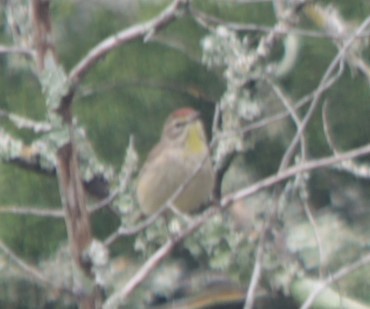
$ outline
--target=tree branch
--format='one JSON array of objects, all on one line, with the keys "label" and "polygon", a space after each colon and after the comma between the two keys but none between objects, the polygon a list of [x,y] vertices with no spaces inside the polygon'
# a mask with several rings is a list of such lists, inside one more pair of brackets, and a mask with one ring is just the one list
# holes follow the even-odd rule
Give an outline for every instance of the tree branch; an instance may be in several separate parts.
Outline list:
[{"label": "tree branch", "polygon": [[0,250],[22,271],[26,274],[28,279],[32,278],[36,282],[44,287],[54,289],[64,293],[68,295],[76,297],[75,293],[71,289],[64,287],[57,286],[41,273],[38,269],[33,266],[28,264],[20,258],[4,243],[0,239]]},{"label": "tree branch", "polygon": [[3,54],[16,54],[23,55],[29,58],[31,58],[35,55],[34,54],[33,50],[25,47],[14,46],[10,46],[0,45],[0,55]]},{"label": "tree branch", "polygon": [[[352,273],[360,268],[370,264],[370,254],[368,254],[355,261],[355,262],[345,266],[340,269],[333,274],[328,276],[324,281],[318,283],[309,295],[306,300],[300,308],[301,309],[307,309],[311,307],[314,303],[318,296],[328,287],[334,283],[338,281],[344,277]],[[361,308],[356,305],[351,306],[348,302],[344,302],[348,303],[348,308]],[[344,300],[340,300],[340,303],[345,307],[347,307],[342,301]]]},{"label": "tree branch", "polygon": [[315,160],[308,161],[289,168],[276,175],[273,175],[255,183],[248,187],[227,195],[221,200],[220,207],[214,207],[208,210],[203,214],[192,221],[182,230],[178,234],[174,235],[148,259],[135,275],[130,279],[123,289],[119,290],[110,296],[104,304],[104,308],[113,308],[119,303],[124,302],[127,298],[149,275],[172,251],[178,245],[190,235],[196,231],[212,217],[220,212],[225,210],[237,201],[243,199],[300,173],[309,171],[320,168],[326,167],[351,158],[362,156],[370,154],[370,144],[335,156],[331,156]]},{"label": "tree branch", "polygon": [[31,208],[26,206],[22,207],[10,206],[6,206],[4,207],[0,207],[0,213],[7,214],[12,214],[29,216],[31,215],[39,217],[45,217],[49,218],[62,219],[64,218],[64,214],[63,210],[51,209]]},{"label": "tree branch", "polygon": [[92,67],[109,52],[122,45],[133,41],[140,38],[144,38],[145,41],[156,32],[167,26],[177,18],[181,9],[185,7],[189,2],[189,0],[175,0],[156,17],[148,21],[138,25],[135,25],[116,34],[111,36],[104,40],[91,50],[89,52],[72,70],[69,76],[73,90],[80,83],[83,78]]},{"label": "tree branch", "polygon": [[297,132],[287,150],[282,162],[282,166],[287,166],[289,163],[302,133],[306,128],[313,115],[316,108],[323,93],[327,88],[321,87],[327,83],[332,83],[336,81],[339,76],[341,72],[341,66],[338,74],[331,79],[331,76],[338,65],[340,65],[343,59],[345,59],[347,50],[349,50],[357,36],[364,32],[370,23],[370,18],[367,18],[362,24],[346,41],[343,46],[339,51],[336,56],[332,61],[321,80],[317,88],[315,95],[311,104],[305,116],[302,121],[302,125]]},{"label": "tree branch", "polygon": [[36,47],[37,65],[49,115],[56,127],[54,131],[60,134],[57,138],[56,162],[61,198],[64,210],[69,242],[73,259],[76,266],[73,273],[75,281],[84,290],[86,295],[79,300],[79,306],[84,309],[100,307],[102,295],[99,288],[93,278],[91,261],[86,261],[85,253],[92,241],[92,234],[89,215],[86,206],[86,200],[79,167],[78,156],[74,138],[74,130],[71,106],[73,95],[69,92],[71,88],[63,68],[59,63],[54,45],[51,26],[50,5],[50,0],[32,0],[31,6],[32,10],[32,19],[34,31],[34,43]]}]

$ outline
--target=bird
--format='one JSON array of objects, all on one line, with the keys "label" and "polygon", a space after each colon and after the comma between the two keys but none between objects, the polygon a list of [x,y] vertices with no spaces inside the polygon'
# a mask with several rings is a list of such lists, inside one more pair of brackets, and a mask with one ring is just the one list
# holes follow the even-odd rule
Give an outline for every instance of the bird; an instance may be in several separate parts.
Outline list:
[{"label": "bird", "polygon": [[[139,174],[136,191],[137,199],[142,211],[143,215],[150,215],[156,212],[163,207],[172,198],[176,191],[180,190],[172,204],[177,210],[183,213],[190,213],[196,210],[209,199],[213,190],[215,175],[203,123],[200,117],[200,113],[196,110],[190,107],[183,107],[172,112],[168,117],[164,124],[160,140],[153,148],[150,152]],[[182,190],[178,188],[182,186]]]}]

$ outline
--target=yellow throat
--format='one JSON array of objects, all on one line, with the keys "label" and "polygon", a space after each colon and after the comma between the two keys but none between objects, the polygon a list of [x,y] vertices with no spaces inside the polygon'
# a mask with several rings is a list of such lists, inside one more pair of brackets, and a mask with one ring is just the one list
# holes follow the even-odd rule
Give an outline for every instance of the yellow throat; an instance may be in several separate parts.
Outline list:
[{"label": "yellow throat", "polygon": [[189,155],[193,155],[200,154],[206,152],[207,149],[206,144],[204,140],[203,131],[200,123],[196,122],[188,128],[185,147],[186,151]]}]

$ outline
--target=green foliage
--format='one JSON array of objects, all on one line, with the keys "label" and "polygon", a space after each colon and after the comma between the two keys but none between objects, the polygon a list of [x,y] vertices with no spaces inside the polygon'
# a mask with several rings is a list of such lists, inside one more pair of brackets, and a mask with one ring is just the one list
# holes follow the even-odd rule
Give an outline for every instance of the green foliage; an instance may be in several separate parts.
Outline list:
[{"label": "green foliage", "polygon": [[[271,58],[251,72],[239,62],[255,55],[255,49],[264,32],[233,32],[220,27],[207,30],[195,22],[192,17],[185,16],[147,41],[136,41],[112,51],[90,71],[75,95],[74,111],[78,124],[85,128],[92,147],[107,165],[112,165],[117,176],[130,135],[134,135],[141,162],[160,135],[162,125],[167,115],[176,108],[187,105],[200,109],[209,131],[216,102],[223,108],[233,107],[234,116],[224,115],[222,124],[231,130],[243,127],[250,121],[276,110],[284,110],[277,96],[271,98],[259,81],[264,75]],[[53,21],[57,52],[60,56],[61,67],[55,68],[54,74],[43,79],[50,95],[47,103],[29,63],[19,56],[12,55],[0,58],[0,70],[6,74],[0,74],[0,109],[38,120],[46,120],[47,113],[65,92],[67,86],[65,73],[72,68],[100,41],[135,23],[146,21],[156,15],[169,1],[145,1],[122,8],[102,2],[93,6],[75,1],[52,1]],[[325,94],[307,131],[308,158],[328,154],[329,148],[323,134],[322,118],[320,110],[324,101],[328,101],[328,119],[333,136],[339,149],[348,149],[368,142],[370,106],[368,102],[369,83],[359,73],[346,67],[344,75],[334,87]],[[254,260],[255,245],[234,229],[228,218],[215,218],[186,240],[180,255],[190,257],[197,265],[225,271],[244,283],[249,277]],[[61,240],[66,238],[64,221],[1,214],[0,219],[0,237],[22,256],[37,261],[53,252]],[[56,179],[0,162],[0,205],[61,209]],[[291,72],[277,82],[294,101],[314,90],[338,50],[329,40],[302,36],[298,60]],[[234,147],[243,152],[246,164],[241,169],[251,166],[252,173],[260,177],[275,173],[295,131],[294,123],[289,120],[280,128],[258,135],[253,133],[247,141],[248,147]],[[234,1],[197,0],[192,3],[194,8],[227,21],[268,26],[276,24],[275,12],[271,3],[237,6]],[[118,254],[135,249],[147,257],[168,239],[169,232],[176,232],[182,223],[172,218],[167,231],[161,219],[134,239],[130,238],[114,252]],[[330,202],[333,174],[316,173],[311,180],[310,186],[316,208],[323,208]],[[370,13],[370,1],[319,1],[319,3],[333,3],[348,20],[361,21]],[[92,217],[95,236],[103,239],[119,225],[130,226],[135,223],[119,219],[106,211]],[[0,121],[0,126],[29,144],[41,137],[37,134],[17,129],[3,117]],[[116,209],[127,211],[135,207],[131,192],[135,190],[130,187],[130,194],[122,196],[116,202]],[[11,44],[4,17],[0,11],[1,44]],[[349,284],[351,291],[366,298],[368,289],[365,280],[361,287],[358,283]],[[249,79],[256,80],[256,97],[244,82]],[[283,47],[281,43],[272,53],[272,57],[277,63]],[[306,17],[302,25],[312,30],[318,30]],[[302,115],[308,109],[303,106],[298,115]],[[363,53],[369,58],[369,52],[366,48]],[[78,142],[79,150],[85,146]],[[342,183],[352,182],[352,177]],[[108,170],[113,179],[113,171]],[[105,169],[103,164],[98,168]]]},{"label": "green foliage", "polygon": [[[253,251],[255,248],[255,244],[247,239],[245,233],[235,230],[230,219],[220,214],[208,220],[206,224],[195,233],[186,238],[181,249],[181,256],[193,261],[193,267],[197,267],[203,269],[209,269],[218,272],[225,272],[239,282],[245,282],[249,277],[253,264]],[[166,229],[163,228],[163,220],[159,220],[140,234],[135,240],[135,249],[142,254],[144,258],[152,255],[168,238],[173,233],[179,231],[184,224],[183,219],[172,217],[165,220]],[[196,218],[196,216],[186,219],[191,220]]]},{"label": "green foliage", "polygon": [[194,6],[198,8],[203,11],[205,11],[212,15],[216,16],[225,20],[230,21],[242,23],[254,24],[254,23],[266,25],[271,25],[275,22],[275,18],[273,10],[269,3],[261,3],[255,6],[245,5],[240,5],[236,10],[234,5],[230,2],[226,1],[208,0],[206,1],[202,0],[194,1]]},{"label": "green foliage", "polygon": [[[51,220],[47,218],[40,218],[29,216],[18,216],[0,214],[0,237],[22,256],[36,260],[42,257],[47,257],[57,246],[59,241],[65,239],[66,233],[64,224],[62,220],[55,219]],[[60,209],[60,200],[58,186],[56,180],[45,176],[32,173],[14,167],[0,164],[0,206],[16,207],[49,208]]]},{"label": "green foliage", "polygon": [[[44,119],[45,107],[44,99],[42,95],[37,81],[29,71],[26,72],[22,69],[15,68],[12,64],[9,59],[0,60],[0,70],[8,74],[1,74],[0,79],[0,91],[1,95],[0,102],[0,108],[15,113],[35,119]],[[30,70],[28,66],[26,70]],[[18,56],[12,56],[16,58]],[[18,90],[22,88],[22,91]]]}]

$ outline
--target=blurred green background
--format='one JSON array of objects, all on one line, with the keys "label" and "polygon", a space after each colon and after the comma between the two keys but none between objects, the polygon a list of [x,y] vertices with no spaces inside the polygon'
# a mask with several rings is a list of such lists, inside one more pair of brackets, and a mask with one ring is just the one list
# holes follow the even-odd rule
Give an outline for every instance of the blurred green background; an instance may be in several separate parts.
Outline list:
[{"label": "blurred green background", "polygon": [[[202,51],[199,43],[208,32],[189,17],[183,17],[147,42],[135,42],[119,48],[110,53],[93,68],[78,90],[74,104],[75,115],[84,127],[99,158],[119,172],[130,135],[134,135],[141,163],[145,158],[147,153],[159,137],[164,119],[174,109],[183,106],[191,106],[201,111],[209,134],[215,106],[226,87],[221,72],[206,68],[201,62]],[[64,1],[51,1],[56,48],[67,73],[94,46],[108,36],[129,26],[156,16],[170,1],[93,1]],[[370,121],[369,84],[359,73],[346,69],[346,73],[324,98],[330,102],[329,116],[338,147],[342,149],[349,149],[369,142]],[[66,229],[62,220],[0,214],[0,238],[10,246],[19,255],[35,263],[55,252],[60,243],[66,239]],[[0,58],[0,109],[38,120],[45,120],[45,103],[38,81],[26,61],[19,56],[7,55]],[[0,162],[0,207],[9,206],[50,208],[61,209],[61,204],[56,177],[41,175],[7,163]],[[314,89],[338,50],[327,38],[302,37],[299,58],[293,71],[279,81],[284,89],[293,99],[298,99]],[[254,147],[245,154],[245,169],[257,175],[268,175],[275,172],[289,140],[294,133],[293,123],[288,123],[283,129],[259,135]],[[193,2],[194,7],[225,20],[242,23],[272,26],[276,21],[271,3],[237,4],[233,1],[198,0]],[[327,172],[316,172],[311,180],[312,199],[318,209],[329,203],[332,185],[339,187],[350,178]],[[346,20],[357,24],[370,14],[370,2],[366,0],[338,0],[318,2],[335,5]],[[316,113],[307,135],[310,156],[319,156],[329,154],[329,149],[323,135],[321,113]],[[101,213],[93,219],[95,236],[102,238],[107,235],[120,223],[110,213]],[[34,140],[37,136],[26,131],[16,129],[7,121],[0,118],[0,126],[27,142]],[[4,44],[12,44],[3,8],[0,17],[0,41]],[[302,25],[308,29],[318,30],[307,17],[302,17]],[[281,43],[274,51],[273,60],[278,61],[284,49]],[[258,40],[264,33],[253,32],[247,35],[251,41]],[[364,59],[370,60],[370,53],[368,48],[363,52]],[[358,186],[365,188],[369,185],[358,179]]]}]

